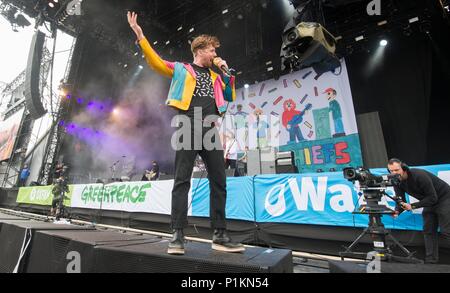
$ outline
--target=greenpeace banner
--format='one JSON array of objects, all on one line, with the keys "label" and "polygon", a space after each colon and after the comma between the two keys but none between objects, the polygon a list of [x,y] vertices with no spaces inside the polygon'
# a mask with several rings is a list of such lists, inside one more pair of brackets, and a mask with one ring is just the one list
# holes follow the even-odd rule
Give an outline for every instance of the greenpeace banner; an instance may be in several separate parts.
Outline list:
[{"label": "greenpeace banner", "polygon": [[74,192],[72,198],[72,207],[77,208],[81,208],[136,212],[143,212],[165,214],[170,214],[171,210],[171,193],[173,186],[173,180],[165,181],[137,182],[118,182],[105,185],[100,184],[80,185],[75,185]]},{"label": "greenpeace banner", "polygon": [[[16,202],[20,203],[38,205],[44,205],[51,206],[53,198],[52,190],[52,186],[36,186],[34,187],[21,187],[19,190]],[[66,193],[66,197],[69,198],[64,200],[64,206],[71,206],[71,199],[73,192],[74,186],[69,186],[69,193]]]},{"label": "greenpeace banner", "polygon": [[[364,196],[358,195],[358,191],[352,183],[344,179],[341,171],[332,173],[324,173],[285,175],[274,175],[256,176],[255,181],[255,203],[256,211],[255,218],[256,222],[267,222],[290,223],[336,226],[367,227],[368,223],[368,215],[361,215],[352,213],[360,204],[364,203]],[[388,215],[383,216],[383,222],[387,228],[415,230],[422,230],[422,209],[418,209],[411,212],[403,212],[396,220]],[[422,168],[450,183],[450,165],[441,165],[424,167]],[[379,203],[394,208],[396,203],[384,196]],[[385,174],[387,169],[375,169],[371,171],[375,174]],[[409,202],[417,202],[415,198],[407,196]],[[387,194],[394,195],[393,188],[389,188]]]}]

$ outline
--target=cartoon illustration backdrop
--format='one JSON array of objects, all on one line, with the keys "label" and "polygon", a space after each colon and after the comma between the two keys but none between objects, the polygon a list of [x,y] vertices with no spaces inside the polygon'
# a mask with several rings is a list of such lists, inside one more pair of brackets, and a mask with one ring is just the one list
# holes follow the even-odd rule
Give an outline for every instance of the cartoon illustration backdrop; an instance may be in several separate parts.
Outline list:
[{"label": "cartoon illustration backdrop", "polygon": [[[338,171],[347,166],[362,166],[361,152],[350,86],[345,61],[341,60],[341,69],[318,76],[309,68],[283,76],[276,80],[269,80],[238,90],[236,102],[231,104],[225,119],[221,125],[226,140],[232,139],[237,141],[238,150],[242,152],[247,145],[251,149],[273,147],[283,151],[292,150],[295,154],[296,164],[300,172],[317,172]],[[227,133],[236,133],[228,136]]]}]

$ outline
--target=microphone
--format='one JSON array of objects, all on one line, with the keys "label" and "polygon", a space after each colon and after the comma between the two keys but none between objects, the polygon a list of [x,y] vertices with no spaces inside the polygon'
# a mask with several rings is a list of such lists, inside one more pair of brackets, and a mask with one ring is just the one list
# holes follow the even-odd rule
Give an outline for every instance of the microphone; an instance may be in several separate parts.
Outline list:
[{"label": "microphone", "polygon": [[219,57],[215,57],[213,60],[214,65],[221,69],[226,75],[231,76],[232,74],[229,68],[228,68],[224,65],[223,65],[219,67],[219,63],[222,59]]}]

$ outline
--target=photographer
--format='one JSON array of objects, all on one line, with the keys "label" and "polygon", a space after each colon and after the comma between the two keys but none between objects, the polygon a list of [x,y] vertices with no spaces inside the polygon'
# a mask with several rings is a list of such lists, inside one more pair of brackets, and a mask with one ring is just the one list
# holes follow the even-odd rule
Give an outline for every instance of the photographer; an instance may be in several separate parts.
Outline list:
[{"label": "photographer", "polygon": [[61,212],[60,208],[62,207],[64,199],[66,199],[66,198],[65,194],[69,192],[69,188],[64,176],[60,176],[59,178],[54,181],[54,184],[52,190],[53,197],[51,210],[50,213],[51,216],[55,216],[59,217]]},{"label": "photographer", "polygon": [[[394,188],[397,197],[402,198],[402,203],[396,207],[396,216],[405,210],[409,211],[419,208],[424,208],[422,213],[423,219],[423,230],[425,245],[426,263],[437,263],[439,258],[438,249],[438,228],[440,228],[443,242],[442,247],[450,248],[450,186],[445,182],[436,176],[424,170],[410,168],[398,159],[392,158],[388,163],[388,169],[391,174],[396,174],[400,176],[400,184]],[[406,203],[405,192],[420,201],[412,204]]]}]

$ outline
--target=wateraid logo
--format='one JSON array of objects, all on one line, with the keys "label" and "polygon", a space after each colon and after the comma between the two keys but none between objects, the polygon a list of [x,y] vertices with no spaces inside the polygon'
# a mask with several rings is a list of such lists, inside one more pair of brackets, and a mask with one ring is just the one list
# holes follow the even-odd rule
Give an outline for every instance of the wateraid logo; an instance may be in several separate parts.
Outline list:
[{"label": "wateraid logo", "polygon": [[51,196],[51,192],[49,190],[33,189],[30,194],[30,200],[33,201],[45,201]]},{"label": "wateraid logo", "polygon": [[[335,184],[329,187],[327,185],[328,177],[317,177],[317,183],[314,182],[312,177],[301,177],[300,189],[296,178],[290,178],[286,184],[281,184],[273,186],[267,194],[265,200],[265,209],[270,215],[275,217],[283,215],[286,210],[286,196],[288,189],[298,211],[307,211],[310,202],[311,208],[316,211],[324,211],[325,207],[326,199],[329,199],[330,207],[336,212],[352,212],[355,208],[352,195],[352,190],[348,185],[342,184]],[[327,197],[327,194],[333,195]]]}]

